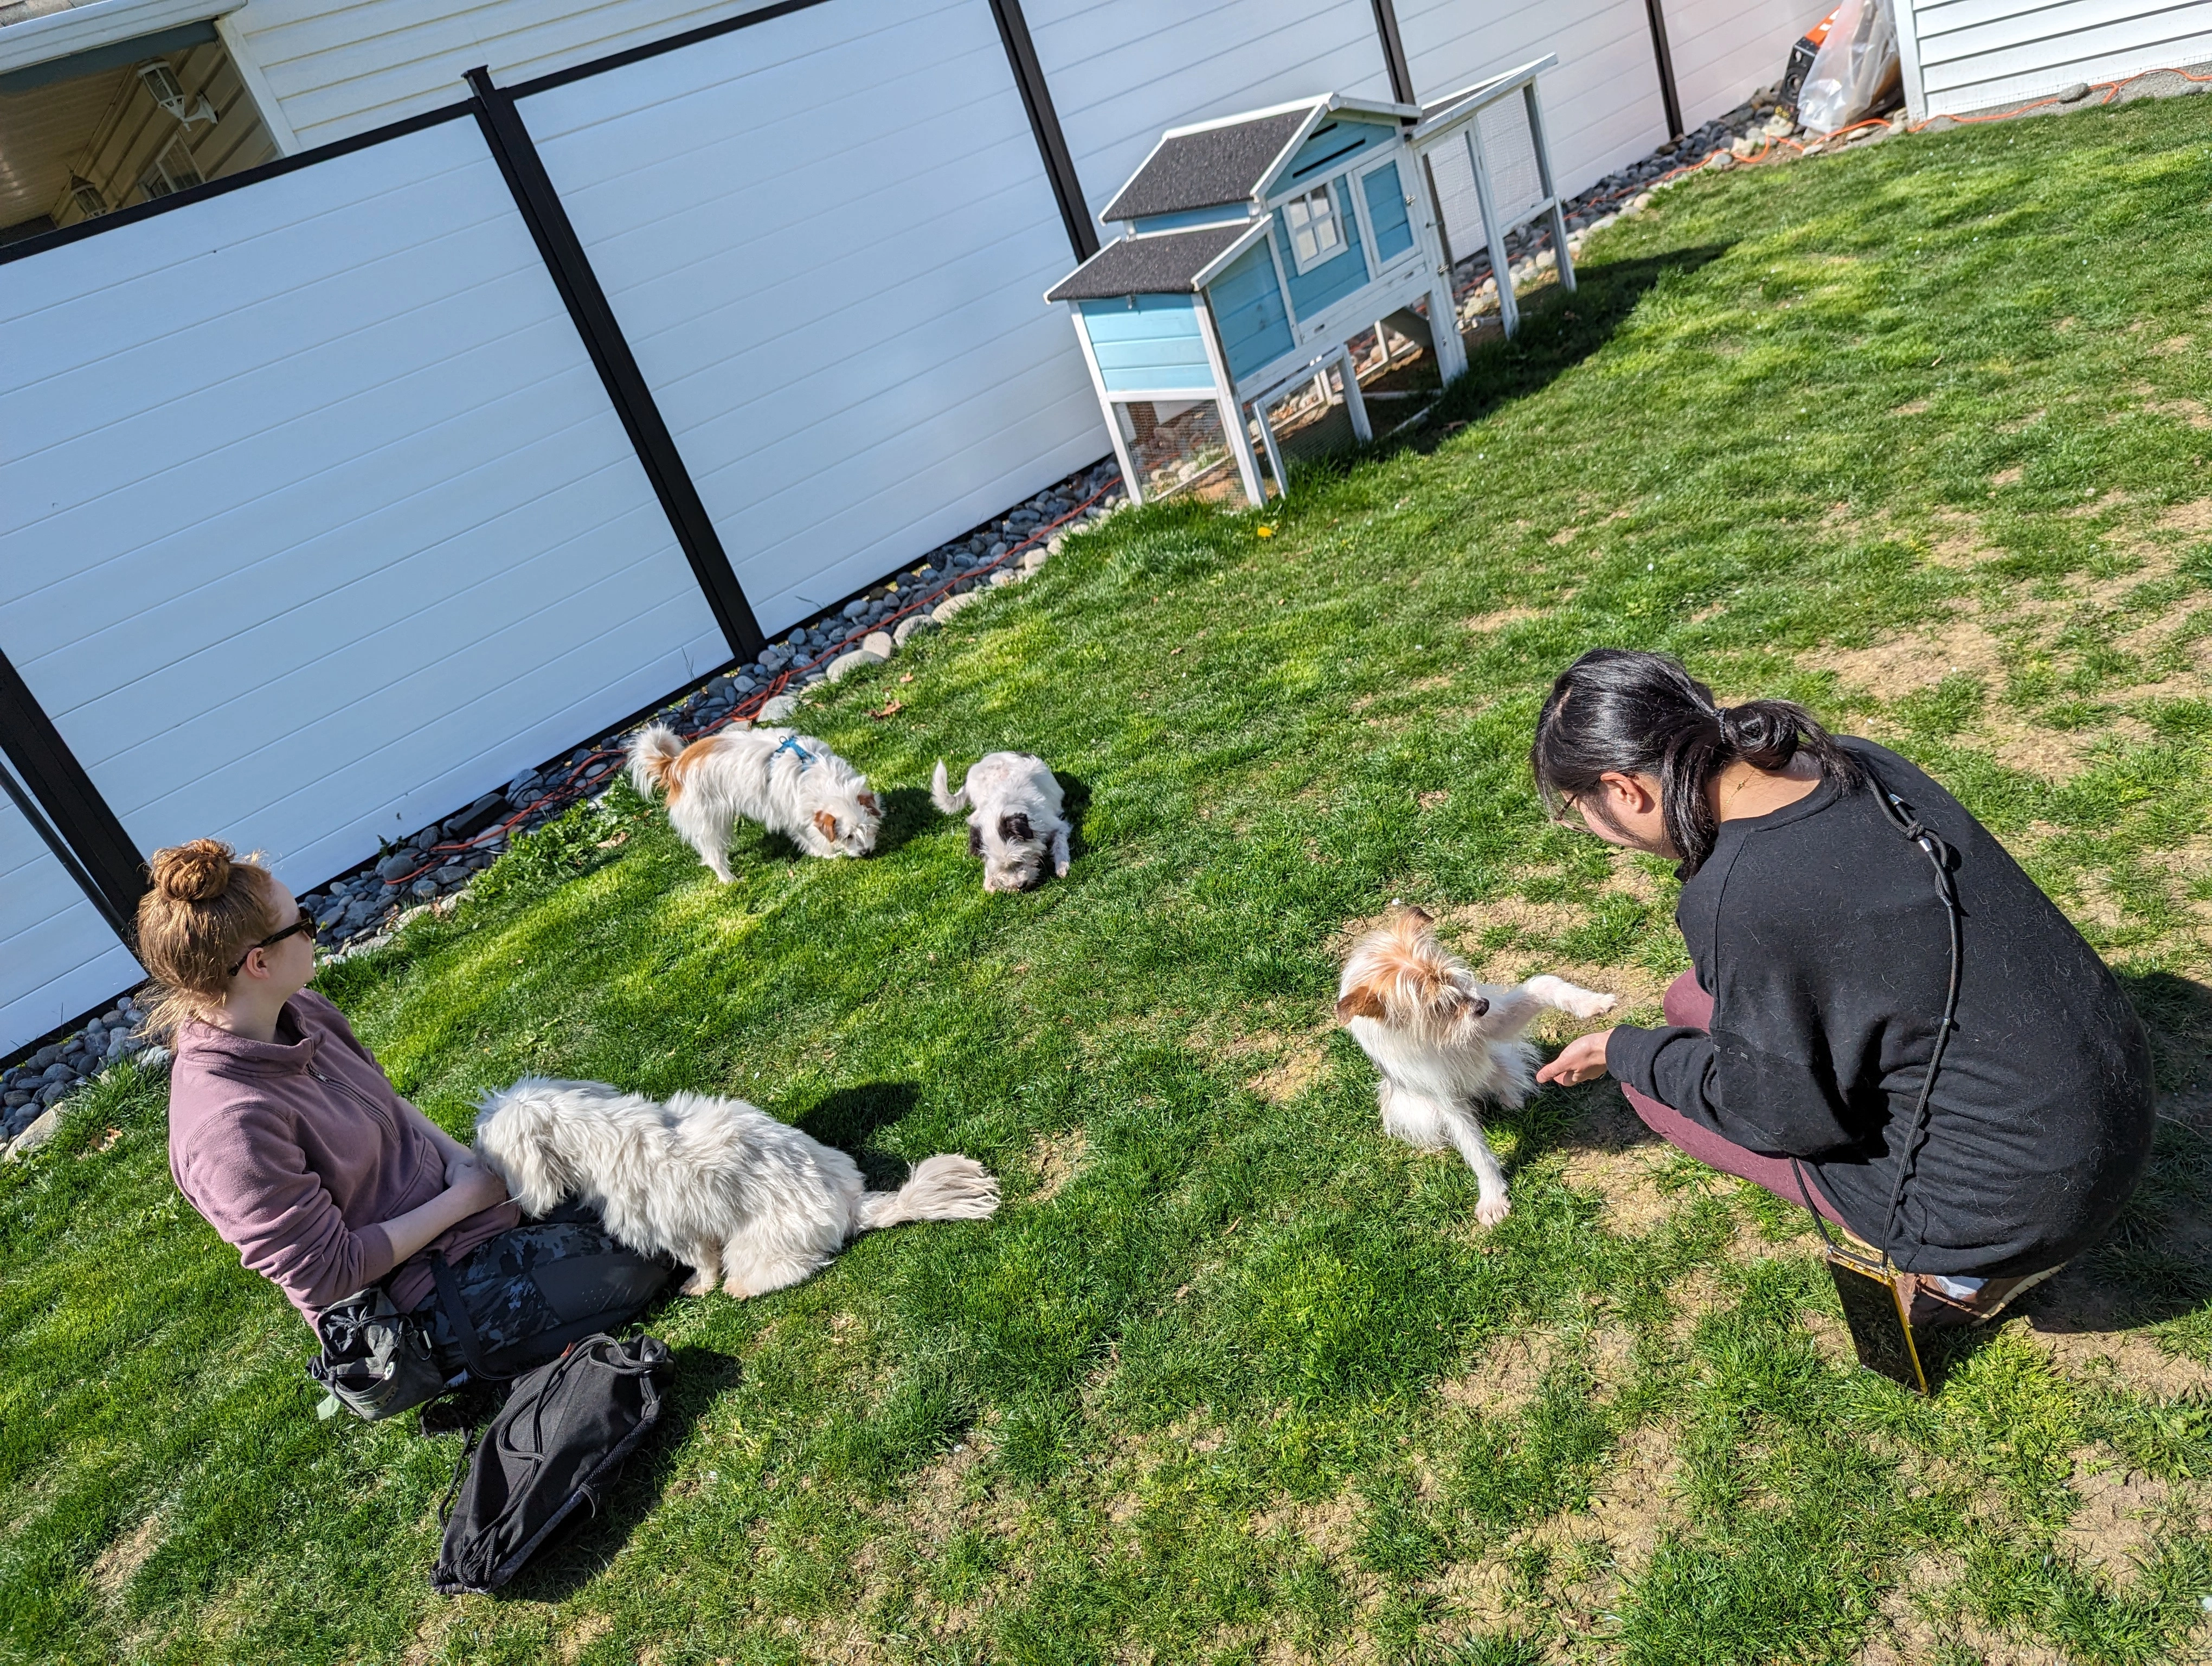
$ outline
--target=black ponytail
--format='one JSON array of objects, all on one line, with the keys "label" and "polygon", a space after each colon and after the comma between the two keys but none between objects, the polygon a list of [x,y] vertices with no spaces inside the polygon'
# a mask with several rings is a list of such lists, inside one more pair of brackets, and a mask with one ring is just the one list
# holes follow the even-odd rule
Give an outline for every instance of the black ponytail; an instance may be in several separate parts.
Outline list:
[{"label": "black ponytail", "polygon": [[[1802,751],[1819,759],[1824,776],[1854,788],[1866,778],[1863,769],[1802,705],[1784,700],[1758,700],[1725,709],[1716,705],[1710,690],[1668,654],[1604,648],[1587,652],[1556,679],[1540,713],[1530,757],[1536,783],[1549,812],[1559,816],[1571,800],[1594,793],[1606,773],[1650,775],[1658,780],[1664,824],[1687,877],[1709,858],[1717,831],[1708,788],[1715,775],[1738,760],[1764,770],[1782,770]],[[1591,800],[1602,816],[1602,798]]]}]

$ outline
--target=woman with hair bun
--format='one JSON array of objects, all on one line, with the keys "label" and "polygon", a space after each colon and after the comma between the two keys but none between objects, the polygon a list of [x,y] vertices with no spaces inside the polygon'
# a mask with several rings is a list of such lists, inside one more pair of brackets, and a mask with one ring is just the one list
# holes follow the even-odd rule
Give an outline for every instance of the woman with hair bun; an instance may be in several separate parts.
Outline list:
[{"label": "woman with hair bun", "polygon": [[138,915],[138,957],[161,988],[149,1027],[172,1039],[169,1158],[178,1188],[248,1267],[273,1280],[312,1326],[323,1309],[380,1280],[403,1312],[421,1305],[433,1292],[429,1251],[454,1262],[520,1220],[499,1177],[397,1092],[334,1005],[306,988],[315,970],[313,921],[275,875],[211,838],[157,851]]},{"label": "woman with hair bun", "polygon": [[1540,1081],[1573,1084],[1611,1073],[1646,1125],[1692,1157],[1810,1207],[1888,1255],[1905,1275],[1915,1325],[1981,1323],[2105,1233],[2145,1170],[2154,1126],[2151,1062],[2146,1034],[2110,969],[1990,833],[1933,780],[1897,754],[1863,740],[1832,737],[1799,704],[1767,699],[1726,708],[1668,655],[1599,648],[1557,678],[1541,709],[1531,756],[1538,789],[1555,819],[1572,816],[1606,842],[1674,860],[1684,884],[1675,914],[1693,964],[1666,992],[1664,1028],[1617,1027],[1575,1040],[1538,1073]]}]

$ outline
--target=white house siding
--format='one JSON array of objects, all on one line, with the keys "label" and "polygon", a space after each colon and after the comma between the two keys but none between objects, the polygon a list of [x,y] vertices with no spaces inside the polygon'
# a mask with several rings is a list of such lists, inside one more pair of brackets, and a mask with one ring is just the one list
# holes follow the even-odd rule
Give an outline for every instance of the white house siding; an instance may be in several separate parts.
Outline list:
[{"label": "white house siding", "polygon": [[39,836],[7,797],[0,795],[0,1057],[131,986],[144,976]]},{"label": "white house siding", "polygon": [[1792,44],[1833,9],[1835,0],[1665,0],[1670,49],[1686,124],[1692,129],[1741,104],[1754,92],[1778,83],[1784,75]]},{"label": "white house siding", "polygon": [[1369,0],[1027,0],[1023,9],[1079,176],[1094,216],[1133,173],[1165,129],[1333,91],[1386,100],[1392,95]]},{"label": "white house siding", "polygon": [[988,7],[975,0],[841,0],[526,98],[521,110],[762,625],[780,630],[1109,451],[1109,441],[1066,318],[1040,297],[1073,264],[1067,241]]},{"label": "white house siding", "polygon": [[2212,0],[2162,5],[2148,0],[2066,0],[2062,3],[2030,7],[2016,0],[1936,0],[1911,7],[1901,33],[1908,104],[1916,119],[1940,113],[1962,114],[2045,97],[2073,83],[2114,81],[2147,70],[2193,66],[2212,62]]},{"label": "white house siding", "polygon": [[702,4],[696,0],[252,0],[231,19],[242,48],[258,65],[302,147],[316,145],[453,102],[467,94],[462,76],[471,67],[487,64],[501,83],[516,82],[759,8],[757,0]]},{"label": "white house siding", "polygon": [[316,882],[695,677],[728,654],[476,125],[463,119],[287,173],[0,267],[0,642],[142,851],[204,833],[267,850],[295,887]]}]

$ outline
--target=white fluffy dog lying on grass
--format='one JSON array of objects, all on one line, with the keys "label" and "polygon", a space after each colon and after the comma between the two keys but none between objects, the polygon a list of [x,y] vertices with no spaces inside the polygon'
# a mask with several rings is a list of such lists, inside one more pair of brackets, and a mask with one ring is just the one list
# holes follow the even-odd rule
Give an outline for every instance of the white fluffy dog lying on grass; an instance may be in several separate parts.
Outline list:
[{"label": "white fluffy dog lying on grass", "polygon": [[1539,1052],[1521,1033],[1547,1006],[1586,1018],[1611,1009],[1616,1000],[1545,974],[1516,987],[1484,985],[1435,938],[1431,916],[1417,907],[1406,907],[1355,945],[1342,976],[1337,1015],[1381,1073],[1378,1097],[1386,1133],[1419,1149],[1456,1148],[1479,1177],[1478,1220],[1493,1226],[1510,1213],[1504,1176],[1486,1139],[1476,1106],[1483,1099],[1518,1109],[1532,1093]]},{"label": "white fluffy dog lying on grass", "polygon": [[704,1295],[718,1283],[732,1297],[744,1298],[799,1283],[828,1264],[850,1239],[863,1231],[921,1220],[990,1218],[999,1205],[999,1183],[979,1164],[963,1155],[925,1158],[898,1192],[867,1192],[855,1161],[741,1100],[678,1092],[665,1104],[599,1083],[526,1078],[484,1097],[476,1124],[476,1146],[527,1214],[542,1215],[574,1196],[592,1207],[617,1241],[644,1254],[668,1253],[695,1269],[683,1292]]},{"label": "white fluffy dog lying on grass", "polygon": [[629,770],[632,783],[643,796],[665,790],[671,824],[724,884],[733,880],[726,853],[732,825],[739,818],[792,838],[807,854],[819,857],[865,856],[873,850],[882,818],[880,804],[864,775],[818,740],[784,727],[726,731],[687,745],[672,729],[656,723],[640,732],[630,747]]}]

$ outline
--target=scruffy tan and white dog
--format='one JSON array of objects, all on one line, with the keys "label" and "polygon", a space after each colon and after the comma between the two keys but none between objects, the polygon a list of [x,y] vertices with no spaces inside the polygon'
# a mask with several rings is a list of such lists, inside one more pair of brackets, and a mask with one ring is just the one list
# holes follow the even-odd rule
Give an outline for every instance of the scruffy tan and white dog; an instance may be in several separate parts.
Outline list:
[{"label": "scruffy tan and white dog", "polygon": [[1478,1219],[1494,1226],[1510,1213],[1505,1177],[1486,1139],[1476,1106],[1484,1099],[1516,1109],[1530,1096],[1540,1053],[1521,1033],[1547,1006],[1586,1018],[1611,1009],[1616,1000],[1545,974],[1516,987],[1484,985],[1436,939],[1431,915],[1408,905],[1356,945],[1343,971],[1337,1015],[1382,1073],[1378,1096],[1385,1132],[1417,1148],[1456,1148],[1479,1177]]},{"label": "scruffy tan and white dog", "polygon": [[968,808],[969,853],[984,861],[984,889],[988,891],[1022,891],[1042,883],[1048,865],[1057,877],[1066,878],[1070,869],[1069,826],[1064,817],[1064,793],[1048,765],[1036,756],[1014,751],[987,754],[969,769],[958,793],[951,791],[945,761],[938,760],[931,783],[933,803],[948,816]]},{"label": "scruffy tan and white dog", "polygon": [[476,1146],[527,1214],[543,1215],[573,1196],[593,1208],[617,1240],[644,1254],[668,1253],[695,1269],[684,1293],[705,1294],[717,1285],[740,1299],[799,1283],[825,1266],[859,1232],[915,1221],[990,1218],[999,1206],[999,1183],[978,1163],[961,1155],[935,1155],[921,1160],[897,1192],[867,1192],[854,1159],[741,1100],[679,1092],[663,1104],[599,1083],[526,1077],[483,1097],[476,1124]]},{"label": "scruffy tan and white dog", "polygon": [[665,726],[651,725],[638,733],[630,748],[629,770],[633,785],[646,797],[665,789],[671,824],[724,884],[734,879],[726,858],[730,833],[737,819],[749,819],[793,839],[807,854],[819,857],[866,856],[874,848],[882,819],[881,806],[865,775],[817,739],[782,727],[726,731],[688,745]]}]

